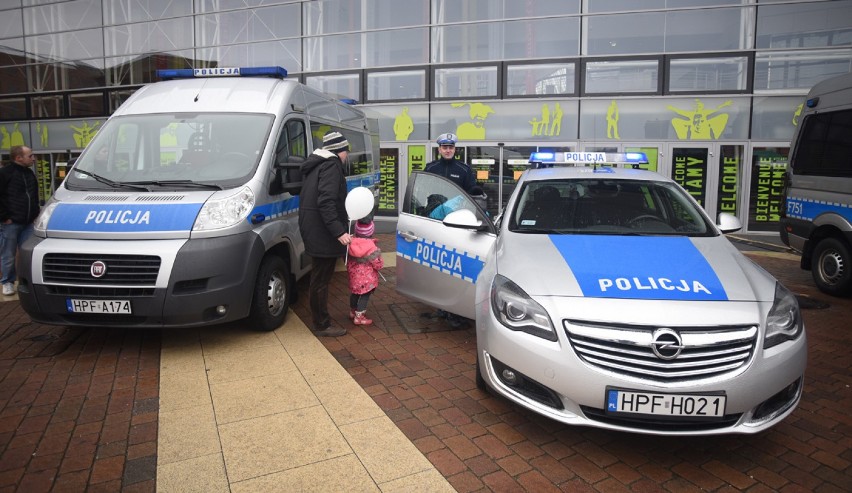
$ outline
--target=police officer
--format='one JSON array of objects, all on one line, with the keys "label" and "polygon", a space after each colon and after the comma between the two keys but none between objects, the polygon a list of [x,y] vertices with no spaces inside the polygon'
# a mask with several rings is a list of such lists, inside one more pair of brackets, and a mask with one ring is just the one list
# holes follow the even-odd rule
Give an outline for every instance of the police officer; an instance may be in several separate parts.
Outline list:
[{"label": "police officer", "polygon": [[444,133],[438,137],[437,142],[439,148],[440,158],[427,164],[424,171],[430,173],[442,176],[451,180],[469,194],[476,185],[475,176],[473,171],[468,164],[455,159],[455,147],[457,140],[457,136],[452,133]]}]

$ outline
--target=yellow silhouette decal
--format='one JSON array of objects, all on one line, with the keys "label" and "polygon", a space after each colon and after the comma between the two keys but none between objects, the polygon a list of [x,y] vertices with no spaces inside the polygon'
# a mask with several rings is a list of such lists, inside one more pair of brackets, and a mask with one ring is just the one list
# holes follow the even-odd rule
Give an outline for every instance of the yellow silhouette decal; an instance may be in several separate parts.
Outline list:
[{"label": "yellow silhouette decal", "polygon": [[613,139],[620,139],[618,131],[618,123],[620,115],[616,100],[612,100],[607,110],[606,118],[607,124],[607,137]]},{"label": "yellow silhouette decal", "polygon": [[552,136],[561,134],[561,121],[563,116],[563,112],[558,102],[554,106],[552,118],[550,108],[546,103],[542,105],[540,120],[537,116],[527,122],[532,126],[531,136]]},{"label": "yellow silhouette decal", "polygon": [[469,115],[472,121],[463,123],[457,126],[456,133],[460,140],[484,140],[486,134],[485,123],[485,119],[491,114],[496,112],[489,106],[481,103],[451,103],[452,107],[456,108],[469,105]]},{"label": "yellow silhouette decal", "polygon": [[412,119],[408,113],[408,106],[402,108],[402,113],[395,118],[393,128],[396,140],[399,141],[407,141],[412,132],[413,132],[414,126]]},{"label": "yellow silhouette decal", "polygon": [[718,139],[724,131],[728,121],[729,115],[725,113],[713,115],[733,103],[729,100],[724,102],[714,109],[705,109],[703,103],[696,98],[694,111],[681,110],[670,105],[666,107],[684,118],[673,118],[671,122],[679,140]]},{"label": "yellow silhouette decal", "polygon": [[45,148],[49,147],[48,146],[48,127],[45,123],[43,126],[40,122],[35,125],[40,138],[40,145]]},{"label": "yellow silhouette decal", "polygon": [[69,126],[74,132],[73,137],[76,145],[80,148],[86,147],[96,134],[97,132],[97,128],[101,122],[97,121],[92,125],[84,121],[80,128],[69,124]]},{"label": "yellow silhouette decal", "polygon": [[0,150],[10,150],[11,144],[10,135],[8,129],[4,126],[0,126],[0,134],[2,134],[2,138],[0,141]]},{"label": "yellow silhouette decal", "polygon": [[798,120],[803,110],[803,104],[805,103],[800,103],[796,108],[793,115],[792,122],[794,126],[798,126]]}]

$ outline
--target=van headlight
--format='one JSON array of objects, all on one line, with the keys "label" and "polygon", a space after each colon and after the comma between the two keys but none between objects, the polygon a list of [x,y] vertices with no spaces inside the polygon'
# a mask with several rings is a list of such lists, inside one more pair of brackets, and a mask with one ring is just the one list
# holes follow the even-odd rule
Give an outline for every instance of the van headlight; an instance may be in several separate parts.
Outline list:
[{"label": "van headlight", "polygon": [[244,187],[236,193],[230,196],[212,199],[207,201],[202,208],[193,226],[193,231],[206,231],[226,228],[234,225],[245,219],[253,208],[255,201],[255,197],[250,188]]},{"label": "van headlight", "polygon": [[521,288],[504,276],[496,275],[492,282],[491,293],[492,310],[499,321],[510,330],[521,331],[551,341],[557,341],[557,336],[547,312],[541,305],[529,297]]},{"label": "van headlight", "polygon": [[769,348],[788,340],[794,339],[800,335],[803,330],[803,323],[798,302],[794,295],[780,283],[776,283],[775,295],[773,305],[769,312],[767,317],[765,338],[764,343],[764,349]]},{"label": "van headlight", "polygon": [[45,235],[49,221],[54,211],[60,202],[54,200],[45,205],[41,210],[34,223],[33,227],[35,232]]}]

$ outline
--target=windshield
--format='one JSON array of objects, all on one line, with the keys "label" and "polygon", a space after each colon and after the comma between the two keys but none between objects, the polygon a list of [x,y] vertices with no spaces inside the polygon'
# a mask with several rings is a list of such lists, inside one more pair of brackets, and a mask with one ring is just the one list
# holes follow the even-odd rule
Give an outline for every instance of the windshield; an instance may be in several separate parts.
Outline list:
[{"label": "windshield", "polygon": [[522,233],[567,234],[653,235],[713,236],[715,232],[704,215],[685,192],[672,183],[634,180],[588,179],[529,181],[520,192],[510,219],[509,230]]},{"label": "windshield", "polygon": [[103,126],[75,164],[66,180],[67,188],[76,190],[129,188],[136,189],[182,189],[202,187],[219,189],[237,186],[244,183],[253,175],[269,134],[273,119],[271,114],[162,114],[121,116],[111,119]]}]

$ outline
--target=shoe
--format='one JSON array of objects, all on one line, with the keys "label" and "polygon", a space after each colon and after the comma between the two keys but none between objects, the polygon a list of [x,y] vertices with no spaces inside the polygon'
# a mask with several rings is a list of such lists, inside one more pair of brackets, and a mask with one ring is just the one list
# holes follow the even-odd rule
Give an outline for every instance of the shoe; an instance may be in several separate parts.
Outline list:
[{"label": "shoe", "polygon": [[448,313],[446,319],[451,328],[456,329],[462,328],[467,326],[467,322],[465,318],[458,316],[454,314]]},{"label": "shoe", "polygon": [[313,334],[318,337],[337,337],[345,335],[347,332],[345,328],[339,327],[330,326],[322,330],[317,331],[313,331]]},{"label": "shoe", "polygon": [[356,311],[353,321],[354,325],[370,325],[374,322],[365,316],[366,310],[363,311]]},{"label": "shoe", "polygon": [[4,283],[2,286],[2,294],[6,296],[13,296],[15,293],[15,287],[13,283]]},{"label": "shoe", "polygon": [[356,316],[356,310],[354,309],[350,309],[349,314],[349,319],[351,320],[355,318]]}]

